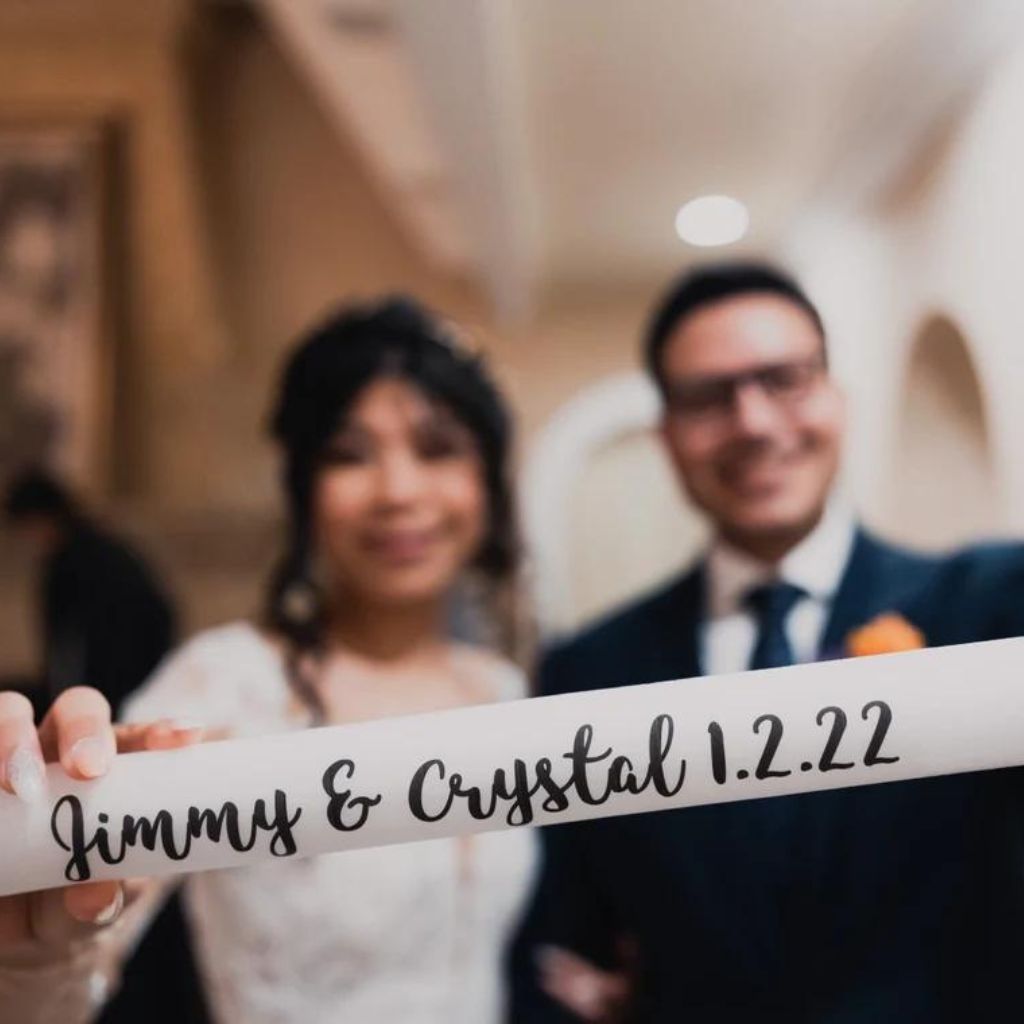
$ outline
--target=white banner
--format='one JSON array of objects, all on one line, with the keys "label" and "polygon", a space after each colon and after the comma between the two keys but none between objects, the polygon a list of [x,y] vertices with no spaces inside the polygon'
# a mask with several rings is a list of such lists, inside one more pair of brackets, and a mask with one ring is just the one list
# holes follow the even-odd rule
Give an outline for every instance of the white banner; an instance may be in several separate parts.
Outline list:
[{"label": "white banner", "polygon": [[0,896],[81,881],[187,872],[446,836],[1003,767],[1024,763],[1024,638],[731,675],[634,686],[208,744],[185,750],[121,755],[107,777],[90,783],[71,783],[55,766],[48,769],[46,798],[33,807],[0,793]]}]

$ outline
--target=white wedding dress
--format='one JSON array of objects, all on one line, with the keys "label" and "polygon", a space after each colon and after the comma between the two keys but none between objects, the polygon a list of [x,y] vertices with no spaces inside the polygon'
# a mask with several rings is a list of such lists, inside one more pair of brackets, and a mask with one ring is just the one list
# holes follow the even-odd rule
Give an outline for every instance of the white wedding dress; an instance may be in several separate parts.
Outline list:
[{"label": "white wedding dress", "polygon": [[[211,1007],[218,1024],[498,1024],[504,1005],[503,956],[533,877],[535,857],[533,832],[514,830],[481,835],[465,841],[443,839],[192,875],[185,884],[186,906]],[[250,625],[238,623],[202,633],[172,656],[131,702],[127,717],[133,720],[194,719],[206,727],[230,726],[233,735],[254,735],[300,728],[278,650]],[[509,663],[494,662],[495,700],[525,696],[524,676]]]}]

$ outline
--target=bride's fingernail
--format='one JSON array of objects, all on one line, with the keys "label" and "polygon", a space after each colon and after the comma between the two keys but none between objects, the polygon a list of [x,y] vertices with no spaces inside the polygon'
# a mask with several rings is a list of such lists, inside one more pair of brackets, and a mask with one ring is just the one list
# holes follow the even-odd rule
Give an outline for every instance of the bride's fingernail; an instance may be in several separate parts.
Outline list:
[{"label": "bride's fingernail", "polygon": [[71,748],[69,752],[69,758],[71,762],[80,773],[87,778],[96,778],[104,774],[110,766],[110,757],[108,751],[104,745],[97,737],[91,736],[78,740]]},{"label": "bride's fingernail", "polygon": [[100,910],[93,920],[94,924],[102,926],[111,924],[120,914],[124,904],[124,895],[122,887],[118,886],[114,897],[107,906]]},{"label": "bride's fingernail", "polygon": [[186,732],[201,731],[205,728],[204,724],[196,720],[188,718],[173,719],[169,724],[169,728],[173,731],[178,732]]},{"label": "bride's fingernail", "polygon": [[8,784],[16,796],[24,802],[30,804],[39,800],[42,795],[44,787],[44,767],[38,755],[28,747],[18,747],[9,758],[6,765],[6,776]]}]

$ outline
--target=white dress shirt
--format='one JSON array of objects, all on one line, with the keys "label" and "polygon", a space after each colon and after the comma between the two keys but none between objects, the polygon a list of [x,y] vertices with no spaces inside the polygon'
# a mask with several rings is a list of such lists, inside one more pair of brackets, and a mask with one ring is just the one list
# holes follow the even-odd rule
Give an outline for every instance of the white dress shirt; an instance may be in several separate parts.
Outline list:
[{"label": "white dress shirt", "polygon": [[765,564],[717,539],[713,544],[706,559],[707,616],[702,624],[699,637],[702,670],[707,676],[747,670],[756,643],[758,626],[755,617],[744,605],[744,599],[752,587],[774,581],[790,582],[806,591],[787,616],[785,630],[796,661],[807,662],[816,658],[835,595],[848,562],[855,535],[855,523],[851,511],[844,506],[830,505],[815,529],[776,565]]}]

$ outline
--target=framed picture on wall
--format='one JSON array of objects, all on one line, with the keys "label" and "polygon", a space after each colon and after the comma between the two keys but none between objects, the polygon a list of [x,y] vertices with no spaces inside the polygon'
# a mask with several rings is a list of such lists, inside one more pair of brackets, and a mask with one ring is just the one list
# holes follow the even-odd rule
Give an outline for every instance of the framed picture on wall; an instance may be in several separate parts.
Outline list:
[{"label": "framed picture on wall", "polygon": [[108,487],[111,437],[110,409],[113,319],[110,307],[108,205],[111,142],[109,127],[94,123],[0,123],[0,480],[27,463],[44,463],[82,489],[97,494]]}]

